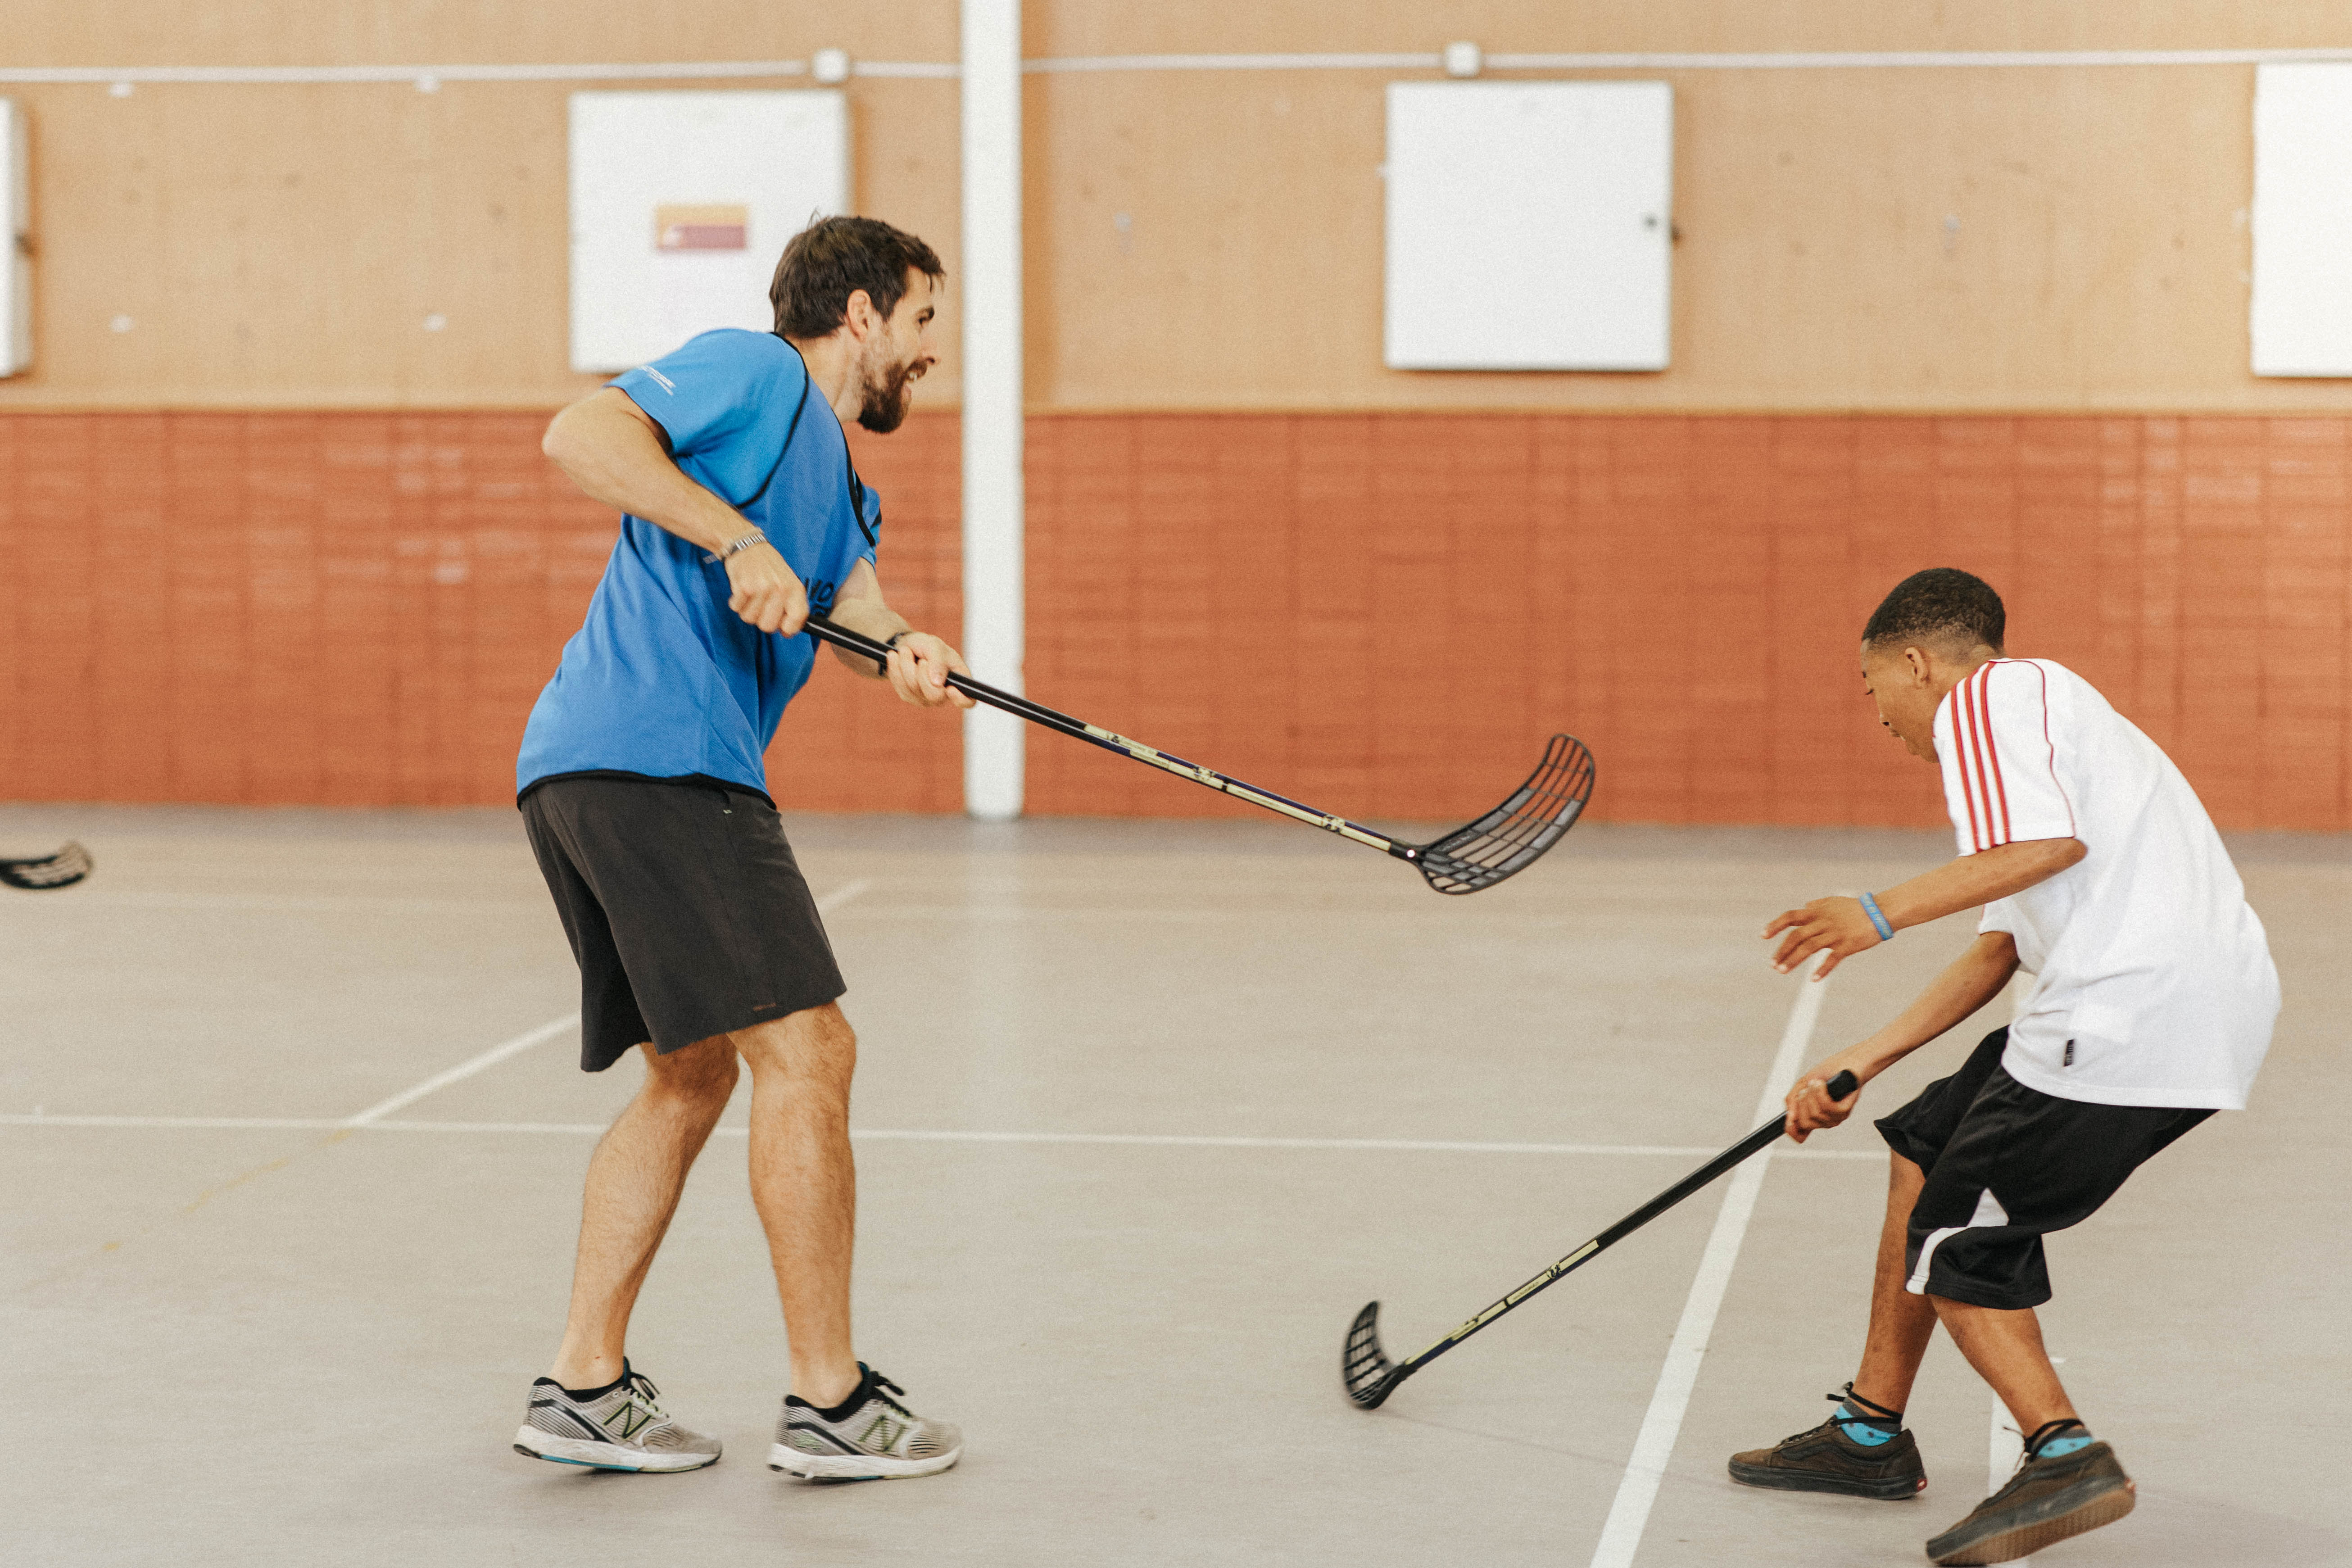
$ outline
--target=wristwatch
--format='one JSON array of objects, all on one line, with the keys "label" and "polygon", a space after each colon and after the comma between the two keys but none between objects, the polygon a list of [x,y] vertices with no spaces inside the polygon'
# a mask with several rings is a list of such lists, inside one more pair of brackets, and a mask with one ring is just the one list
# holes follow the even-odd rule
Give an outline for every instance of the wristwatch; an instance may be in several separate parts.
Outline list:
[{"label": "wristwatch", "polygon": [[764,532],[755,528],[730,542],[718,553],[706,553],[706,563],[719,563],[755,544],[767,542]]}]

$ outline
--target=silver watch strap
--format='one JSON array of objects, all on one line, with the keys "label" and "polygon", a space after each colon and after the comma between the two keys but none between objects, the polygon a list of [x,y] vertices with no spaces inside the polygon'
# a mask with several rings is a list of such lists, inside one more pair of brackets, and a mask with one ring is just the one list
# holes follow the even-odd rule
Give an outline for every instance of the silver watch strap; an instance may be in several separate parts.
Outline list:
[{"label": "silver watch strap", "polygon": [[755,528],[729,543],[717,554],[706,554],[706,563],[719,563],[755,544],[767,542],[765,534],[760,530]]}]

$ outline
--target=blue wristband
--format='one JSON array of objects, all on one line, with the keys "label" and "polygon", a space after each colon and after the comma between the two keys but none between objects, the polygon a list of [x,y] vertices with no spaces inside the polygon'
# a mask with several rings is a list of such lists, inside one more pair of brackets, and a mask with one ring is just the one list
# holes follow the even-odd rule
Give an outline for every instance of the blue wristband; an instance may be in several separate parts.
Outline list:
[{"label": "blue wristband", "polygon": [[1895,932],[1894,928],[1881,910],[1874,896],[1866,891],[1859,895],[1859,901],[1882,941],[1891,941]]}]

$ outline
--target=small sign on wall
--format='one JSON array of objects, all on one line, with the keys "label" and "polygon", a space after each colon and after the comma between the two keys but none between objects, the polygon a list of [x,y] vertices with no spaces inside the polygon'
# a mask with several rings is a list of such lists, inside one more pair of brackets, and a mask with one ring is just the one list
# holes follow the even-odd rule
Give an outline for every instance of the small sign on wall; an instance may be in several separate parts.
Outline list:
[{"label": "small sign on wall", "polygon": [[571,97],[571,289],[572,369],[587,372],[614,372],[660,356],[701,331],[722,326],[770,330],[773,320],[766,291],[784,243],[814,217],[845,212],[849,206],[846,106],[840,91],[581,92]]},{"label": "small sign on wall", "polygon": [[656,247],[661,250],[742,250],[748,248],[750,208],[743,205],[662,205],[655,209]]}]

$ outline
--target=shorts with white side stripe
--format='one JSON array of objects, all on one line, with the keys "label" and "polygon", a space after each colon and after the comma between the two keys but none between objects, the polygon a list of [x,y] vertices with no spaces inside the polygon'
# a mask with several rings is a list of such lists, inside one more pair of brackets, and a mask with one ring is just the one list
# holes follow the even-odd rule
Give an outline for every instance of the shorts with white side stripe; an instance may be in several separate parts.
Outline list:
[{"label": "shorts with white side stripe", "polygon": [[1986,1037],[1958,1073],[1931,1084],[1912,1102],[1874,1124],[1893,1151],[1919,1165],[1927,1178],[1908,1221],[1908,1289],[1994,1310],[2036,1307],[2052,1298],[2042,1237],[2080,1223],[2102,1206],[2141,1163],[2213,1113],[2210,1110],[2108,1105],[2062,1099],[2020,1084],[2000,1066],[2009,1033],[2005,1026]]}]

